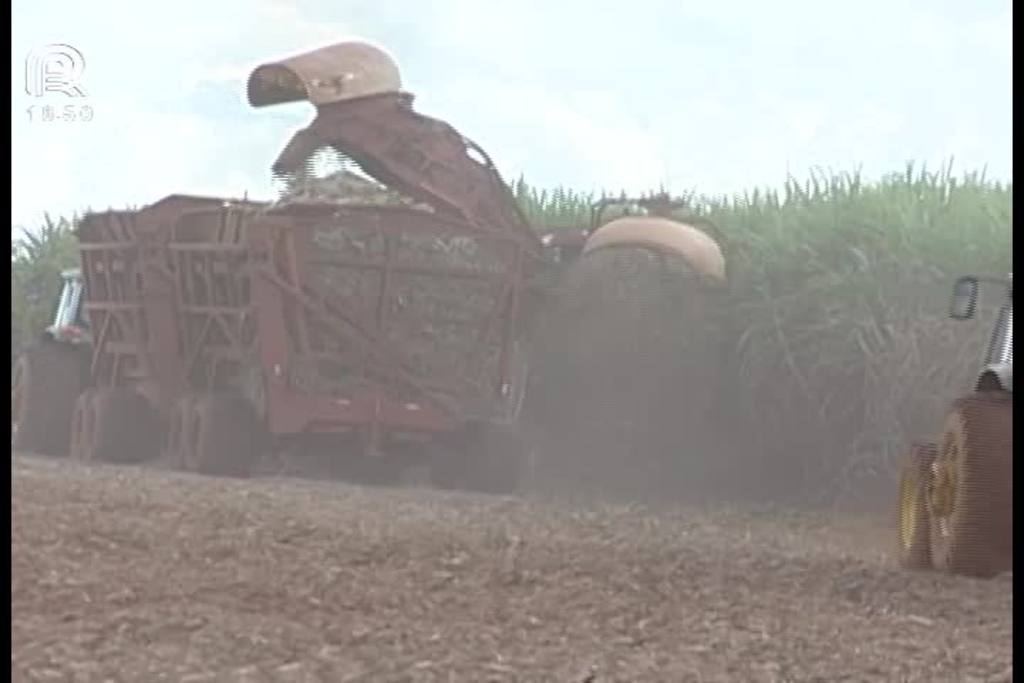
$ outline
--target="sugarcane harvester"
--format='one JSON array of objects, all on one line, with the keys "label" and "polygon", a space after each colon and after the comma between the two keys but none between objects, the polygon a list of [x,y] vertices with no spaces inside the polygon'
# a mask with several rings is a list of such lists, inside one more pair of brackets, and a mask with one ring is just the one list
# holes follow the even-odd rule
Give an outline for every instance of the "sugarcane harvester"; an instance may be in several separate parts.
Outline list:
[{"label": "sugarcane harvester", "polygon": [[964,276],[955,283],[950,316],[961,321],[974,318],[981,281],[1006,288],[1004,299],[996,318],[982,367],[972,392],[954,401],[939,441],[915,443],[901,475],[898,533],[900,563],[910,569],[936,569],[954,574],[987,578],[1012,569],[1013,533],[1013,439],[1012,416],[1013,376],[1013,313],[1012,274],[1005,279]]},{"label": "sugarcane harvester", "polygon": [[[77,230],[91,343],[73,352],[86,358],[81,376],[62,375],[14,388],[22,398],[11,425],[22,424],[49,409],[57,418],[50,431],[67,435],[70,453],[81,460],[140,461],[163,455],[174,465],[208,474],[245,475],[263,453],[320,448],[391,471],[429,454],[431,478],[438,486],[513,491],[528,446],[518,425],[529,373],[527,342],[552,273],[565,266],[530,225],[486,153],[447,123],[416,113],[393,60],[383,50],[362,42],[343,42],[255,68],[248,81],[248,101],[256,108],[307,100],[317,109],[314,121],[293,136],[272,166],[275,177],[302,183],[315,154],[329,148],[359,168],[381,190],[374,197],[327,201],[296,197],[268,203],[174,194],[137,211],[110,211],[85,215]],[[582,250],[638,245],[702,264],[712,251],[712,277],[725,277],[714,242],[694,240],[695,229],[663,219],[660,223],[588,230]],[[27,437],[18,445],[25,450],[48,450]]]}]

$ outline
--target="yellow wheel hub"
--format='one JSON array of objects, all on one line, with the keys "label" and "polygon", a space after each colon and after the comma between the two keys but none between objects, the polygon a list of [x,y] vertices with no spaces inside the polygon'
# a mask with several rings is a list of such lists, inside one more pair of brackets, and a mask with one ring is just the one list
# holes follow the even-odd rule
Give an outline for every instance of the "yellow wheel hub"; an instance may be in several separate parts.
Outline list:
[{"label": "yellow wheel hub", "polygon": [[908,550],[913,544],[917,523],[919,490],[915,482],[906,477],[901,481],[900,490],[900,540],[903,547]]},{"label": "yellow wheel hub", "polygon": [[955,451],[951,449],[945,452],[932,464],[932,474],[928,495],[929,506],[932,514],[936,519],[942,532],[947,533],[949,519],[953,513],[954,503],[957,486],[956,465]]}]

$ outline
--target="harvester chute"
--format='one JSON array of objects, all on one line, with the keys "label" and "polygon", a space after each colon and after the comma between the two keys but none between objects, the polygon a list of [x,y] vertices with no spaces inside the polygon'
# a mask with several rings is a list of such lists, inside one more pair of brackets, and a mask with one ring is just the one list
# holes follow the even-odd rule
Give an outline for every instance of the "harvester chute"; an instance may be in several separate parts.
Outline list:
[{"label": "harvester chute", "polygon": [[394,59],[380,48],[361,41],[349,41],[331,45],[281,60],[260,65],[250,75],[247,88],[248,100],[251,106],[258,107],[301,101],[308,101],[317,106],[375,95],[400,92],[402,83],[398,67]]}]

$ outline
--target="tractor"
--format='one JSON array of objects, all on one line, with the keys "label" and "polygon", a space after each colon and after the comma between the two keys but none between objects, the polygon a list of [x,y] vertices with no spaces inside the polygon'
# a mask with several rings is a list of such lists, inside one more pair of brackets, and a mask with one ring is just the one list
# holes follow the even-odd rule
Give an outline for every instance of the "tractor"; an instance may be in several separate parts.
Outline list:
[{"label": "tractor", "polygon": [[909,569],[924,570],[935,569],[951,574],[988,578],[1012,569],[1013,499],[1012,358],[1012,274],[1005,279],[964,276],[955,282],[950,314],[956,321],[974,318],[981,281],[1005,286],[1005,297],[992,330],[984,362],[972,392],[954,401],[939,441],[915,443],[901,473],[898,523],[899,563]]},{"label": "tractor", "polygon": [[79,389],[87,382],[92,340],[88,321],[84,310],[85,292],[81,271],[77,268],[61,271],[60,276],[62,285],[51,324],[40,333],[38,341],[17,359],[12,372],[12,446],[15,450],[67,455],[69,441],[69,427]]}]

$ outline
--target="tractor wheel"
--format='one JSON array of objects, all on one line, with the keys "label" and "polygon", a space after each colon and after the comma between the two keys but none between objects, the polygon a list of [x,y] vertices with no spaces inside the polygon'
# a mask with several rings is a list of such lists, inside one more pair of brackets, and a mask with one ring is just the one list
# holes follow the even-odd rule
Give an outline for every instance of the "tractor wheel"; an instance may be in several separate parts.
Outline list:
[{"label": "tractor wheel", "polygon": [[470,469],[470,489],[486,493],[499,494],[514,494],[520,489],[522,476],[527,463],[528,449],[521,428],[516,422],[481,422],[471,435],[470,448],[477,451],[478,457],[473,459]]},{"label": "tractor wheel", "polygon": [[12,371],[12,450],[56,456],[68,455],[72,414],[82,383],[80,353],[72,347],[47,340],[30,349],[20,357]]},{"label": "tractor wheel", "polygon": [[197,417],[197,398],[191,395],[186,395],[179,398],[175,403],[171,411],[163,452],[163,458],[166,463],[175,469],[186,469],[186,464],[195,458],[188,450],[194,446]]},{"label": "tractor wheel", "polygon": [[1012,396],[1003,392],[980,392],[956,402],[947,422],[929,480],[928,498],[931,554],[934,566],[949,573],[986,578],[1012,568]]},{"label": "tractor wheel", "polygon": [[526,445],[518,426],[513,423],[494,421],[475,421],[468,424],[449,447],[442,450],[431,464],[430,479],[437,488],[452,490],[458,489],[505,496],[519,490],[527,453]]},{"label": "tractor wheel", "polygon": [[507,421],[517,422],[523,418],[523,411],[531,381],[532,371],[527,352],[525,343],[517,340],[512,345],[509,364],[511,377],[504,400],[504,416]]},{"label": "tractor wheel", "polygon": [[82,392],[77,398],[72,415],[69,451],[71,459],[82,462],[87,461],[91,456],[94,448],[93,443],[95,432],[95,420],[94,401],[97,390],[89,388]]},{"label": "tractor wheel", "polygon": [[190,430],[190,444],[184,450],[186,469],[206,475],[230,477],[249,477],[253,464],[261,454],[264,443],[264,430],[249,403],[240,397],[221,395],[210,395],[199,398],[195,404],[195,419]]},{"label": "tractor wheel", "polygon": [[353,458],[353,462],[343,464],[344,472],[342,479],[356,484],[373,487],[392,487],[400,484],[405,470],[402,463],[390,456],[373,456],[367,455],[361,458]]},{"label": "tractor wheel", "polygon": [[929,540],[930,526],[926,501],[928,476],[937,453],[937,445],[930,443],[914,444],[904,466],[900,482],[900,492],[898,516],[898,549],[900,565],[907,569],[924,570],[933,568]]},{"label": "tractor wheel", "polygon": [[134,391],[122,388],[104,388],[96,390],[91,397],[91,427],[86,423],[86,436],[79,457],[86,462],[99,462],[123,464],[145,462],[158,456],[161,439],[159,420],[153,408],[145,397]]}]

